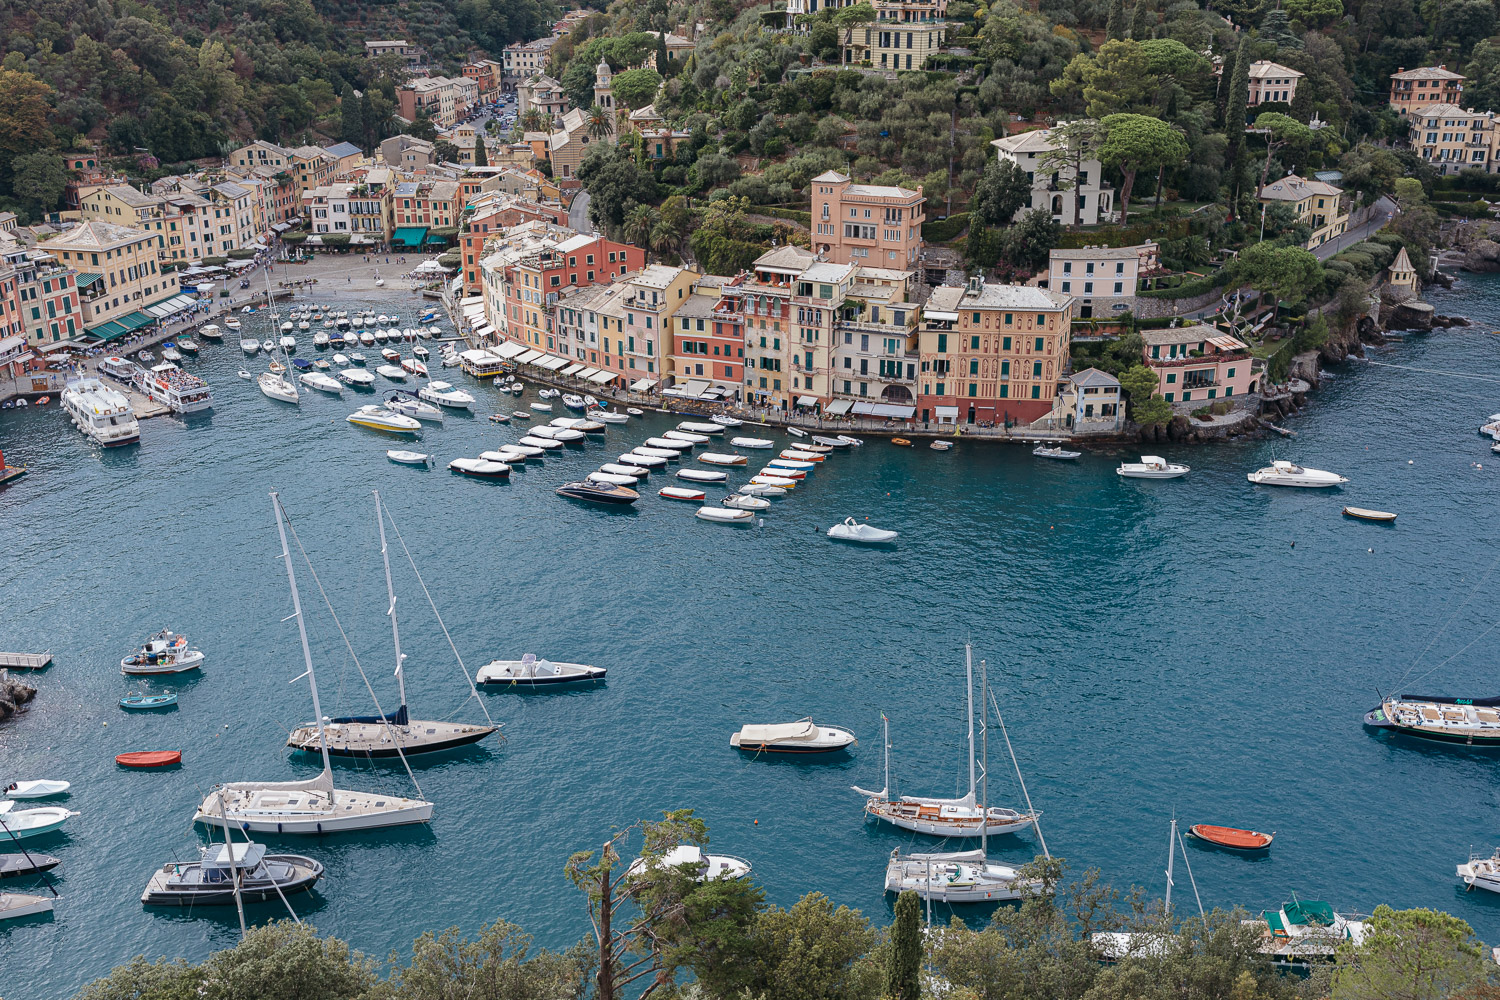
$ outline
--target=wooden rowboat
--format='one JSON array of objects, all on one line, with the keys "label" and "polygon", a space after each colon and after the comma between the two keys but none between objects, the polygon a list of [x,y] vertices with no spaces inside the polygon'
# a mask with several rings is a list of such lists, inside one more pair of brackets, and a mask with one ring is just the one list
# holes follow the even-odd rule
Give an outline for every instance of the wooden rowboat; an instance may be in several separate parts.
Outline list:
[{"label": "wooden rowboat", "polygon": [[899,437],[893,437],[890,442],[894,445],[904,447],[912,447],[912,442],[907,439]]},{"label": "wooden rowboat", "polygon": [[1341,511],[1344,515],[1360,519],[1379,522],[1394,522],[1397,517],[1396,513],[1356,507],[1347,506]]},{"label": "wooden rowboat", "polygon": [[1251,852],[1267,849],[1274,839],[1274,833],[1270,834],[1233,828],[1202,824],[1189,827],[1189,835],[1218,847],[1230,850]]},{"label": "wooden rowboat", "polygon": [[160,750],[156,751],[141,751],[118,754],[115,759],[119,766],[134,768],[157,768],[180,764],[182,755],[180,751],[172,750]]}]

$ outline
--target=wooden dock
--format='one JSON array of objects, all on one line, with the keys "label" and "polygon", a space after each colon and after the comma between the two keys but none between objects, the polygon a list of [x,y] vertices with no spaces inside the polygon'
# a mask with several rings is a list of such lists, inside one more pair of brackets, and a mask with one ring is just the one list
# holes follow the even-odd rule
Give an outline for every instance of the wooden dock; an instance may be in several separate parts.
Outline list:
[{"label": "wooden dock", "polygon": [[25,467],[8,466],[0,467],[0,487],[19,477],[27,471]]},{"label": "wooden dock", "polygon": [[0,652],[0,668],[31,670],[42,670],[54,661],[51,652],[34,653]]}]

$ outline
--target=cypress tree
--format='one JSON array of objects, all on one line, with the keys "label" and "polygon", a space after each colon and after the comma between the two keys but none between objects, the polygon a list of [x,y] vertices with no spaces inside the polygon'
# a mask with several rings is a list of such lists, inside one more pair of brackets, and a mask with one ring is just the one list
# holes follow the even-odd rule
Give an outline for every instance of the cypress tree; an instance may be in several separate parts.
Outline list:
[{"label": "cypress tree", "polygon": [[1226,165],[1233,164],[1237,158],[1242,141],[1248,107],[1248,73],[1253,57],[1250,49],[1251,41],[1247,33],[1243,33],[1232,70],[1227,60],[1224,71],[1233,73],[1229,86],[1224,125],[1228,144],[1226,151]]},{"label": "cypress tree", "polygon": [[341,123],[341,140],[363,147],[365,136],[364,121],[361,104],[351,84],[346,83],[340,99]]},{"label": "cypress tree", "polygon": [[361,101],[361,108],[362,130],[365,138],[363,145],[366,149],[373,148],[384,137],[381,133],[379,117],[374,104],[371,88],[367,88],[364,92]]},{"label": "cypress tree", "polygon": [[1124,38],[1126,28],[1124,6],[1123,0],[1112,0],[1108,9],[1106,25],[1106,35],[1108,39],[1116,40]]},{"label": "cypress tree", "polygon": [[484,136],[481,131],[475,137],[474,160],[474,166],[479,167],[488,166],[486,145]]},{"label": "cypress tree", "polygon": [[662,31],[657,34],[655,59],[657,72],[664,78],[671,77],[671,60],[665,40],[666,31]]},{"label": "cypress tree", "polygon": [[1150,37],[1150,13],[1147,8],[1147,0],[1138,0],[1135,6],[1133,14],[1130,34],[1131,38],[1137,41],[1144,41]]},{"label": "cypress tree", "polygon": [[895,919],[891,932],[891,945],[888,957],[886,995],[894,1000],[920,1000],[920,972],[922,957],[922,948],[919,899],[915,892],[908,890],[899,895],[895,908]]}]

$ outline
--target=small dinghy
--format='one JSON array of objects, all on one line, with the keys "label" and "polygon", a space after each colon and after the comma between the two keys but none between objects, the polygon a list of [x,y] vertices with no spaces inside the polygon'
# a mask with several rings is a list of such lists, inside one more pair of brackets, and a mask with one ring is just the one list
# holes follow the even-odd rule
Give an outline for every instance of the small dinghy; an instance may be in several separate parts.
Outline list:
[{"label": "small dinghy", "polygon": [[748,524],[753,521],[755,516],[752,511],[718,507],[708,507],[704,506],[695,512],[695,516],[700,519],[720,523]]},{"label": "small dinghy", "polygon": [[239,377],[245,380],[253,380],[254,376],[249,372],[242,369],[237,372]]},{"label": "small dinghy", "polygon": [[659,491],[658,495],[666,499],[673,500],[703,502],[706,498],[704,491],[672,486],[668,486]]},{"label": "small dinghy", "polygon": [[600,467],[599,471],[613,474],[630,476],[638,481],[648,475],[649,470],[635,465],[612,463],[606,463]]},{"label": "small dinghy", "polygon": [[742,751],[757,753],[767,752],[800,754],[811,753],[828,753],[844,750],[856,743],[855,735],[847,730],[834,727],[820,727],[808,717],[797,722],[787,724],[747,725],[731,736],[730,745]]},{"label": "small dinghy", "polygon": [[735,454],[713,453],[704,453],[698,456],[698,461],[708,464],[722,466],[744,466],[749,462],[746,456]]},{"label": "small dinghy", "polygon": [[272,902],[288,894],[311,889],[324,872],[322,864],[308,857],[297,855],[269,855],[262,844],[250,842],[201,846],[199,862],[168,862],[153,873],[141,897],[141,902],[148,905],[173,906],[226,905],[238,902]]},{"label": "small dinghy", "polygon": [[691,469],[681,469],[676,473],[676,477],[685,481],[708,483],[721,483],[727,480],[727,472]]},{"label": "small dinghy", "polygon": [[808,472],[798,469],[790,469],[778,466],[769,466],[758,471],[757,476],[769,476],[796,481],[800,481],[806,478]]},{"label": "small dinghy", "polygon": [[628,407],[626,411],[629,416],[642,416],[644,412],[642,409],[633,407]]},{"label": "small dinghy", "polygon": [[572,683],[602,681],[607,673],[606,668],[576,663],[556,662],[538,658],[533,654],[525,654],[521,660],[495,660],[479,668],[475,681],[481,686],[538,687]]},{"label": "small dinghy", "polygon": [[816,435],[812,435],[811,440],[818,445],[835,449],[842,449],[850,446],[848,441],[840,437],[827,437]]},{"label": "small dinghy", "polygon": [[830,528],[827,533],[827,537],[837,540],[870,544],[886,543],[894,541],[898,536],[898,532],[890,530],[880,529],[866,523],[857,522],[852,516],[841,523]]},{"label": "small dinghy", "polygon": [[770,449],[774,447],[774,441],[767,439],[763,439],[748,437],[733,437],[730,443],[737,447],[751,449]]},{"label": "small dinghy", "polygon": [[934,451],[945,452],[952,450],[954,446],[952,442],[944,440],[934,440],[929,445],[929,449]]},{"label": "small dinghy", "polygon": [[0,894],[0,920],[15,919],[53,911],[53,897],[29,894],[4,892]]},{"label": "small dinghy", "polygon": [[116,755],[115,760],[118,765],[125,767],[138,769],[159,768],[180,764],[182,757],[181,752],[176,750],[157,750],[155,751],[141,751],[129,752]]},{"label": "small dinghy", "polygon": [[389,460],[401,464],[426,466],[430,465],[430,458],[427,454],[406,450],[387,450],[386,455]]},{"label": "small dinghy", "polygon": [[512,469],[510,465],[502,462],[490,461],[485,459],[459,458],[450,462],[448,468],[452,471],[476,478],[503,478],[508,477]]},{"label": "small dinghy", "polygon": [[45,806],[27,809],[15,809],[15,800],[0,800],[0,820],[4,823],[7,842],[12,842],[24,838],[43,835],[60,830],[69,818],[81,815],[76,811],[57,806]]},{"label": "small dinghy", "polygon": [[834,449],[828,446],[816,444],[799,443],[794,446],[795,450],[799,450],[827,457],[826,456],[833,453]]},{"label": "small dinghy", "polygon": [[1356,507],[1347,506],[1341,511],[1344,515],[1355,518],[1369,521],[1390,523],[1395,521],[1397,517],[1396,513]]},{"label": "small dinghy", "polygon": [[635,476],[597,471],[588,474],[585,479],[589,482],[621,486],[634,486],[638,484],[638,480]]},{"label": "small dinghy", "polygon": [[667,459],[663,457],[651,456],[633,452],[619,455],[618,461],[623,464],[633,465],[650,469],[664,468],[667,464]]},{"label": "small dinghy", "polygon": [[70,788],[72,783],[62,780],[37,779],[13,782],[4,789],[4,794],[14,799],[36,799],[65,794]]},{"label": "small dinghy", "polygon": [[700,434],[713,435],[720,435],[725,431],[721,424],[686,421],[677,425],[678,430]]},{"label": "small dinghy", "polygon": [[724,414],[717,414],[710,418],[711,421],[725,427],[738,427],[743,425],[744,421],[734,417]]},{"label": "small dinghy", "polygon": [[799,438],[804,438],[808,436],[807,432],[795,427],[787,427],[786,430],[789,435]]},{"label": "small dinghy", "polygon": [[737,509],[753,511],[766,509],[771,506],[770,501],[757,496],[740,494],[736,493],[722,499],[721,502],[724,506]]},{"label": "small dinghy", "polygon": [[748,496],[767,497],[781,497],[786,495],[787,490],[783,487],[762,484],[753,481],[738,488],[737,493]]},{"label": "small dinghy", "polygon": [[51,870],[61,864],[60,859],[45,854],[29,851],[21,854],[0,854],[0,879],[14,877],[30,876]]},{"label": "small dinghy", "polygon": [[[1082,452],[1066,450],[1059,446],[1039,445],[1031,451],[1034,457],[1056,460],[1073,461],[1081,457]],[[935,445],[941,442],[934,442]]]},{"label": "small dinghy", "polygon": [[1250,852],[1265,850],[1270,846],[1274,838],[1274,833],[1269,834],[1233,828],[1202,824],[1189,826],[1188,835],[1217,847],[1233,851]]},{"label": "small dinghy", "polygon": [[428,370],[425,364],[421,361],[413,358],[403,359],[400,363],[402,368],[412,374],[423,377],[428,376]]},{"label": "small dinghy", "polygon": [[552,406],[550,403],[540,402],[534,402],[530,404],[530,409],[534,411],[548,413],[552,412]]},{"label": "small dinghy", "polygon": [[900,437],[894,437],[890,440],[892,444],[899,447],[913,447],[912,442],[908,439]]},{"label": "small dinghy", "polygon": [[518,410],[512,412],[511,416],[518,420],[528,420],[532,418],[532,414],[528,411],[522,411]]},{"label": "small dinghy", "polygon": [[860,447],[864,444],[863,440],[847,435],[838,435],[838,439],[854,447]]},{"label": "small dinghy", "polygon": [[533,436],[528,434],[519,439],[518,443],[524,445],[543,449],[545,451],[551,451],[563,448],[563,443],[549,438]]},{"label": "small dinghy", "polygon": [[778,458],[819,463],[825,461],[825,456],[816,452],[808,451],[800,449],[787,449],[778,453]]},{"label": "small dinghy", "polygon": [[119,703],[122,708],[130,710],[149,710],[166,708],[177,705],[178,697],[176,693],[169,689],[159,694],[143,694],[132,692],[121,698]]}]

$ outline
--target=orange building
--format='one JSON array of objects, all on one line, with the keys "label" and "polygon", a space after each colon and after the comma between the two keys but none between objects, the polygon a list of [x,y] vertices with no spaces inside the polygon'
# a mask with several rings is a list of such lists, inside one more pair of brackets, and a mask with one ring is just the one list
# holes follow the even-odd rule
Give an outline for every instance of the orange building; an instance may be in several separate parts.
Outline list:
[{"label": "orange building", "polygon": [[1392,81],[1389,102],[1390,107],[1404,114],[1433,105],[1442,104],[1462,107],[1463,75],[1447,70],[1445,64],[1433,67],[1421,67],[1410,70],[1402,68],[1390,76]]},{"label": "orange building", "polygon": [[925,200],[920,185],[915,191],[893,186],[853,184],[850,177],[830,170],[812,180],[813,247],[832,262],[896,269],[914,268],[922,245],[921,227],[925,219]]}]

